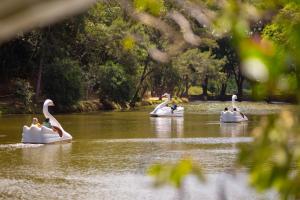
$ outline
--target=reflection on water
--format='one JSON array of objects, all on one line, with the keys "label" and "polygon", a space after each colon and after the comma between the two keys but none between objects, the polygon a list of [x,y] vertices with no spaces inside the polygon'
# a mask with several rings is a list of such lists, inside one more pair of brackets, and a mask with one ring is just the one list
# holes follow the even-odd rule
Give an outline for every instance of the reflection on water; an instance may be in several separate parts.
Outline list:
[{"label": "reflection on water", "polygon": [[159,138],[171,138],[173,132],[178,137],[182,137],[184,136],[183,131],[184,133],[184,118],[182,117],[152,117],[150,118],[151,124],[154,128],[156,135]]},{"label": "reflection on water", "polygon": [[224,136],[233,137],[242,136],[246,136],[247,134],[247,130],[248,124],[247,122],[243,122],[241,123],[220,123],[220,133]]},{"label": "reflection on water", "polygon": [[43,167],[50,168],[56,166],[63,159],[67,159],[70,155],[72,144],[73,143],[67,143],[65,144],[57,144],[45,145],[39,148],[22,148],[22,156],[24,163],[29,163],[35,165],[40,165],[38,166]]},{"label": "reflection on water", "polygon": [[151,178],[145,175],[148,167],[154,163],[161,162],[174,162],[186,155],[190,156],[201,165],[207,176],[207,182],[201,185],[191,177],[185,183],[186,194],[185,199],[205,199],[209,200],[220,199],[218,195],[218,187],[222,181],[225,188],[227,199],[275,199],[274,193],[260,195],[248,188],[245,173],[241,171],[236,171],[237,176],[233,176],[229,173],[233,168],[238,151],[236,143],[247,143],[253,140],[248,134],[254,127],[254,123],[244,124],[218,124],[219,115],[199,115],[187,113],[184,118],[149,118],[148,112],[118,112],[96,113],[85,115],[62,115],[57,117],[64,126],[74,137],[74,142],[67,144],[43,145],[34,145],[20,144],[21,136],[21,128],[24,124],[29,123],[32,118],[25,115],[18,116],[0,117],[0,135],[6,135],[6,137],[0,137],[0,199],[116,199],[129,200],[133,199],[166,200],[176,199],[178,194],[173,188],[167,187],[156,189],[151,186]]}]

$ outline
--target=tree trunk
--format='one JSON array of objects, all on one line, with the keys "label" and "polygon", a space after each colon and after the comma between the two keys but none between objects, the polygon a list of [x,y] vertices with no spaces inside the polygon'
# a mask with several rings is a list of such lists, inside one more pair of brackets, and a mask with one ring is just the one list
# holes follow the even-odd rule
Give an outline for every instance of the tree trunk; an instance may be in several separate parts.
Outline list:
[{"label": "tree trunk", "polygon": [[135,104],[138,99],[138,96],[140,91],[142,87],[142,85],[144,81],[146,78],[150,73],[147,73],[148,67],[150,61],[150,57],[148,56],[143,70],[140,80],[137,87],[134,95],[130,102],[130,106],[134,107]]},{"label": "tree trunk", "polygon": [[207,100],[208,92],[208,78],[206,75],[202,83],[202,88],[203,92],[202,95],[204,100]]},{"label": "tree trunk", "polygon": [[188,75],[184,75],[183,79],[184,77],[185,89],[182,95],[180,96],[187,97],[188,97],[189,83],[189,79]]},{"label": "tree trunk", "polygon": [[45,30],[41,32],[41,37],[39,41],[39,46],[40,56],[39,65],[37,81],[36,88],[36,92],[35,97],[36,101],[38,101],[40,97],[41,93],[42,77],[45,59],[46,52],[47,36],[50,31],[50,26],[47,26],[49,27]]},{"label": "tree trunk", "polygon": [[36,88],[36,92],[35,97],[36,101],[38,101],[40,97],[41,89],[42,74],[43,70],[43,64],[44,66],[43,60],[43,56],[41,52],[41,56],[39,66],[37,81]]},{"label": "tree trunk", "polygon": [[144,96],[147,91],[148,87],[147,85],[144,85],[142,89],[141,96],[142,98]]},{"label": "tree trunk", "polygon": [[237,86],[238,88],[238,94],[237,92],[238,99],[242,100],[243,96],[243,80],[241,80]]},{"label": "tree trunk", "polygon": [[226,76],[226,78],[224,83],[222,83],[221,87],[220,96],[219,96],[222,101],[226,100],[226,96],[227,82],[230,77],[230,75],[227,71]]},{"label": "tree trunk", "polygon": [[176,96],[183,97],[184,97],[185,89],[185,87],[180,87],[180,89],[178,91],[178,95]]},{"label": "tree trunk", "polygon": [[226,97],[226,95],[227,83],[224,83],[221,85],[220,98],[223,102],[224,101]]},{"label": "tree trunk", "polygon": [[242,100],[243,96],[243,86],[244,78],[240,70],[240,69],[239,67],[236,73],[234,70],[234,74],[235,78],[238,91],[237,96],[239,100]]},{"label": "tree trunk", "polygon": [[238,91],[237,96],[239,101],[240,99],[240,102],[243,98],[243,87],[244,77],[243,76],[239,76],[238,80],[237,81],[237,87]]}]

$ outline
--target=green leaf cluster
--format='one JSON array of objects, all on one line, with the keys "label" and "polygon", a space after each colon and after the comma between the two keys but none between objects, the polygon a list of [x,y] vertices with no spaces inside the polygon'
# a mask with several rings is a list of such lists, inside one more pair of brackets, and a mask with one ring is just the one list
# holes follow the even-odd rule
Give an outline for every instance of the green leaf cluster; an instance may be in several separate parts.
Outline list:
[{"label": "green leaf cluster", "polygon": [[43,77],[44,92],[47,98],[52,99],[57,105],[62,106],[68,106],[72,105],[78,101],[82,96],[82,79],[81,70],[79,66],[76,62],[69,60],[61,60],[53,64],[47,66],[44,72]]},{"label": "green leaf cluster", "polygon": [[185,158],[180,160],[176,163],[174,164],[156,164],[152,166],[148,169],[148,173],[149,175],[154,177],[155,179],[155,186],[168,185],[169,185],[173,186],[177,188],[181,188],[183,183],[183,182],[188,175],[193,175],[197,177],[199,181],[205,181],[204,177],[202,173],[202,170],[198,164],[194,162],[189,158]]},{"label": "green leaf cluster", "polygon": [[103,101],[107,100],[119,103],[123,103],[128,102],[131,96],[133,91],[133,87],[132,83],[130,79],[121,66],[118,64],[109,61],[103,65],[99,66],[97,70],[95,71],[96,77],[96,85],[95,85],[98,91],[99,98]]}]

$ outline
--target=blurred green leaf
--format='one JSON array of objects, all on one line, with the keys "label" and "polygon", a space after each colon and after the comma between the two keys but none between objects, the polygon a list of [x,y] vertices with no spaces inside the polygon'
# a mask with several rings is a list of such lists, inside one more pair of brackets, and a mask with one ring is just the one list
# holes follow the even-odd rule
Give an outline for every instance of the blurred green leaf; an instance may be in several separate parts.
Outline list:
[{"label": "blurred green leaf", "polygon": [[156,164],[149,167],[148,171],[148,175],[155,177],[155,181],[154,185],[157,186],[166,185],[170,185],[174,186],[178,188],[182,187],[183,182],[185,178],[189,175],[193,175],[197,177],[199,181],[205,181],[204,177],[202,173],[201,167],[190,159],[189,158],[185,158],[178,161],[177,163],[173,164],[168,163],[166,164]]},{"label": "blurred green leaf", "polygon": [[134,5],[136,9],[136,10],[141,11],[146,11],[150,13],[155,16],[159,16],[160,15],[165,11],[164,2],[163,0],[134,0]]},{"label": "blurred green leaf", "polygon": [[123,40],[123,46],[125,50],[130,50],[134,48],[135,46],[135,42],[134,38],[130,36],[126,36]]}]

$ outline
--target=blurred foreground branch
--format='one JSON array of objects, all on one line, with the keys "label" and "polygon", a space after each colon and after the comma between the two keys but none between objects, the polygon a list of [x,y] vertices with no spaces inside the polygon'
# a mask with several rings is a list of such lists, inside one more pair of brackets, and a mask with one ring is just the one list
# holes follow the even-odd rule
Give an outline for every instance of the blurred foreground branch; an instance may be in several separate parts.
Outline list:
[{"label": "blurred foreground branch", "polygon": [[0,3],[0,44],[12,38],[18,34],[21,34],[32,29],[36,27],[43,26],[50,24],[62,19],[86,10],[89,7],[97,1],[95,0],[2,0]]},{"label": "blurred foreground branch", "polygon": [[[189,22],[186,17],[179,12],[174,9],[166,13],[165,17],[172,19],[180,28],[180,32],[166,22],[160,17],[144,11],[134,7],[131,1],[127,0],[122,0],[121,5],[132,18],[144,24],[154,28],[160,31],[162,35],[168,39],[169,43],[165,50],[161,50],[153,47],[149,48],[148,51],[152,58],[160,62],[170,62],[170,57],[174,57],[186,49],[191,46],[198,46],[201,44],[201,40],[199,36],[194,33]],[[187,11],[192,13],[192,16],[196,18],[198,22],[206,26],[211,26],[211,19],[214,15],[210,12],[203,13],[204,8],[200,8],[200,6],[193,6],[192,2],[182,4],[181,1],[176,2],[176,3],[180,2],[180,5],[184,6],[187,10]],[[150,4],[149,7],[154,6]],[[158,13],[159,16],[162,13]],[[162,10],[164,8],[159,8]],[[209,15],[209,17],[206,16]]]}]

